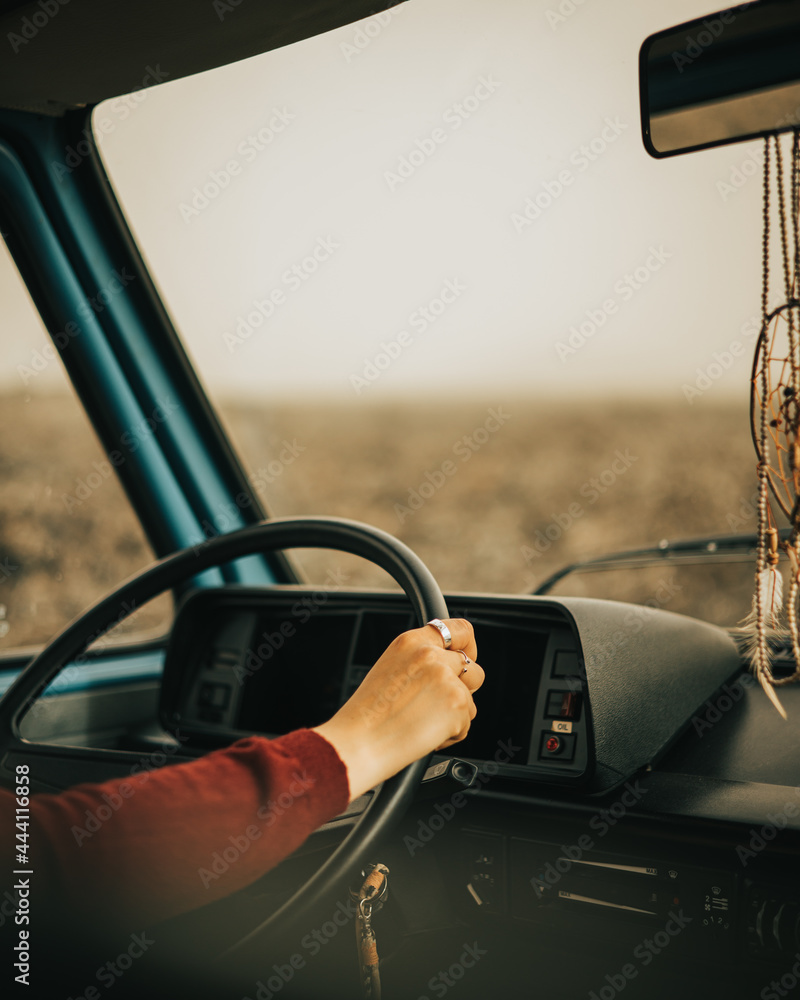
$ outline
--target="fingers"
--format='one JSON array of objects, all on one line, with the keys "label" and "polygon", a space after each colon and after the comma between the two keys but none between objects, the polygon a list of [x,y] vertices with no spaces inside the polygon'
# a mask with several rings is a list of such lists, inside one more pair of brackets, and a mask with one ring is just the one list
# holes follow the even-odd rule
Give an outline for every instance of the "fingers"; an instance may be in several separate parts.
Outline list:
[{"label": "fingers", "polygon": [[[458,618],[447,618],[444,622],[451,634],[451,642],[449,650],[445,650],[447,658],[457,676],[461,679],[471,693],[475,692],[483,684],[485,677],[484,671],[476,661],[477,651],[473,627],[467,620]],[[441,644],[444,649],[444,640],[435,627],[427,625],[419,630],[428,642],[435,646]]]},{"label": "fingers", "polygon": [[[450,710],[451,721],[456,723],[450,735],[437,749],[446,748],[464,739],[477,712],[472,696],[483,684],[485,677],[484,671],[476,661],[477,647],[471,623],[464,619],[448,618],[443,621],[451,636],[450,648],[445,648],[443,636],[438,628],[427,624],[398,636],[393,645],[412,666],[411,673],[416,676],[422,671],[430,671],[425,687],[429,693],[436,690],[438,698],[447,698],[445,688],[441,687],[442,675],[436,680],[437,672],[445,665],[453,681],[457,681],[463,696],[457,698],[458,708]],[[451,694],[457,693],[451,689]]]},{"label": "fingers", "polygon": [[449,661],[454,667],[456,674],[459,678],[466,686],[471,693],[477,691],[483,683],[485,678],[485,673],[479,664],[473,660],[465,661],[464,656],[460,650],[451,649],[447,655]]},{"label": "fingers", "polygon": [[[463,619],[448,618],[443,621],[448,628],[452,637],[450,649],[455,650],[463,649],[472,660],[477,656],[477,648],[475,642],[473,627],[469,622]],[[437,630],[432,626],[425,625],[422,630],[428,640],[433,643],[437,642],[443,646],[444,642],[441,635],[437,635]]]}]

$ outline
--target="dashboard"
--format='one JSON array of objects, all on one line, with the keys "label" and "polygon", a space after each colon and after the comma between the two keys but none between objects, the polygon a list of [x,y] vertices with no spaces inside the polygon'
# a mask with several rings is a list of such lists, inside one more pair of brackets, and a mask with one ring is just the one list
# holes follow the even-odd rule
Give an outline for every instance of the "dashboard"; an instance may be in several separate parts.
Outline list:
[{"label": "dashboard", "polygon": [[[658,610],[605,601],[457,595],[449,600],[452,615],[472,621],[486,680],[479,694],[479,712],[458,754],[484,768],[493,763],[504,778],[600,791],[619,785],[663,754],[699,704],[741,668],[737,647],[727,633],[710,625]],[[400,595],[317,591],[297,587],[261,588],[231,587],[197,591],[181,606],[166,658],[160,713],[165,729],[187,732],[199,741],[224,742],[254,732],[275,735],[324,722],[344,703],[394,637],[415,625],[407,600]]]},{"label": "dashboard", "polygon": [[[324,722],[349,697],[395,636],[415,626],[410,610],[388,595],[365,606],[364,595],[341,597],[323,594],[272,596],[265,600],[263,592],[227,590],[198,592],[179,617],[165,669],[162,719],[168,728],[180,726],[198,736],[232,738],[248,731],[275,735]],[[480,661],[490,678],[481,690],[480,711],[467,738],[459,747],[459,756],[482,763],[498,761],[503,774],[565,784],[580,783],[589,771],[590,715],[584,710],[585,678],[576,636],[569,622],[554,607],[533,617],[511,612],[490,618],[471,608],[459,608],[458,617],[470,617],[481,641]],[[195,665],[188,675],[183,668],[187,657]]]},{"label": "dashboard", "polygon": [[[477,696],[478,715],[468,739],[432,761],[407,816],[380,851],[392,874],[389,940],[413,941],[414,955],[394,974],[387,954],[387,979],[403,983],[407,996],[429,996],[442,949],[475,941],[492,956],[470,972],[470,996],[486,995],[500,973],[508,995],[527,995],[532,981],[555,997],[647,996],[726,996],[779,997],[769,984],[790,973],[800,950],[800,731],[782,721],[742,665],[736,643],[726,631],[662,610],[584,599],[447,594],[451,614],[472,620],[486,681]],[[89,706],[79,692],[45,698],[24,729],[25,743],[7,757],[6,768],[34,759],[41,792],[124,774],[141,765],[190,759],[253,732],[271,736],[324,721],[344,702],[395,635],[415,625],[408,600],[397,592],[321,591],[299,585],[265,589],[230,586],[189,594],[177,612],[161,676],[104,689]],[[219,903],[211,924],[215,936],[229,933],[231,942],[317,867],[370,799],[370,792],[310,838],[301,851],[247,890]],[[800,715],[800,688],[791,685],[780,692],[791,721]]]},{"label": "dashboard", "polygon": [[[800,881],[798,877],[800,738],[787,728],[781,753],[771,737],[780,721],[742,665],[734,639],[722,629],[663,611],[600,601],[448,594],[450,614],[472,620],[486,681],[477,698],[479,713],[469,737],[453,751],[473,767],[473,779],[463,789],[431,780],[399,833],[393,865],[417,885],[412,864],[422,863],[426,906],[437,922],[475,920],[524,942],[532,928],[558,952],[575,936],[609,963],[609,947],[628,960],[609,972],[618,984],[642,976],[660,951],[709,968],[750,976],[756,985],[800,949]],[[322,722],[344,702],[395,635],[415,625],[406,598],[394,593],[317,592],[305,587],[261,589],[230,587],[191,594],[179,611],[166,660],[160,710],[162,724],[208,747],[254,732],[273,735]],[[783,689],[789,711],[800,706],[795,690]],[[430,777],[444,758],[433,758]],[[647,995],[658,995],[652,980]]]}]

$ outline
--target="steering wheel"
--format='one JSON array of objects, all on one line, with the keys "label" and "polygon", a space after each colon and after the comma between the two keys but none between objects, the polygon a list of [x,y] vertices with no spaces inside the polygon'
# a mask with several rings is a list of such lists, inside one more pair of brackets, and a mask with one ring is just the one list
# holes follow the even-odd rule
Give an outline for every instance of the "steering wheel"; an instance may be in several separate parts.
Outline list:
[{"label": "steering wheel", "polygon": [[[385,569],[408,595],[420,625],[434,617],[445,618],[449,615],[440,589],[427,567],[409,548],[387,533],[356,521],[324,517],[274,519],[211,539],[163,558],[128,580],[77,618],[42,651],[17,678],[0,701],[0,752],[4,755],[15,748],[24,752],[26,741],[20,736],[20,723],[26,711],[53,678],[91,642],[140,605],[205,570],[250,555],[276,549],[307,548],[333,549],[361,556]],[[425,769],[425,759],[413,763],[383,783],[341,844],[294,895],[232,948],[229,954],[241,952],[280,923],[281,934],[301,921],[369,854],[376,842],[402,818]]]}]

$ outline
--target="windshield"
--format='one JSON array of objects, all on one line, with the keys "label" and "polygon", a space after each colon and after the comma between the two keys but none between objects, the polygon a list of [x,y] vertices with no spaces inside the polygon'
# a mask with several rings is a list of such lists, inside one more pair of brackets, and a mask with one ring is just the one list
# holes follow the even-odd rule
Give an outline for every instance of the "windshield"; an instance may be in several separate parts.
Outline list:
[{"label": "windshield", "polygon": [[[747,413],[750,366],[760,314],[760,144],[735,145],[662,162],[648,158],[639,133],[638,49],[647,34],[708,12],[694,0],[654,6],[616,0],[584,5],[462,0],[419,0],[333,32],[196,78],[164,85],[103,104],[94,113],[94,129],[113,184],[184,342],[234,440],[251,481],[275,515],[315,513],[361,518],[397,535],[420,553],[446,590],[531,591],[561,565],[669,539],[755,531],[755,467]],[[385,585],[383,574],[338,556],[297,553],[298,562],[312,579]],[[626,598],[703,614],[704,579],[696,597],[657,575]],[[745,564],[713,573],[715,590],[739,573],[752,577]],[[728,605],[713,617],[738,616]]]}]

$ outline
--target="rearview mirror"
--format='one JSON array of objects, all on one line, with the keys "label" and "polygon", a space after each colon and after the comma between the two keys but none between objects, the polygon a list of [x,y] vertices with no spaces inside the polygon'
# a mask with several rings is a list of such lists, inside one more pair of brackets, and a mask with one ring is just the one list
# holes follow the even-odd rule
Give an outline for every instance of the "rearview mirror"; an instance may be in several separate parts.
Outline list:
[{"label": "rearview mirror", "polygon": [[657,158],[795,129],[800,125],[800,4],[795,0],[767,0],[757,3],[746,3],[647,37],[640,51],[640,84],[643,140],[648,152]]}]

